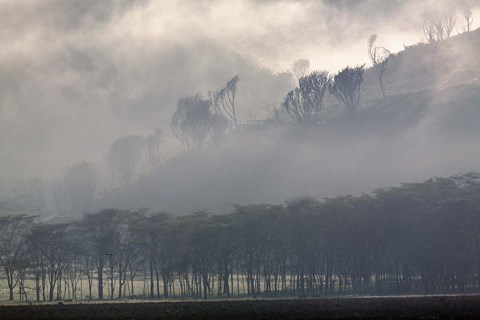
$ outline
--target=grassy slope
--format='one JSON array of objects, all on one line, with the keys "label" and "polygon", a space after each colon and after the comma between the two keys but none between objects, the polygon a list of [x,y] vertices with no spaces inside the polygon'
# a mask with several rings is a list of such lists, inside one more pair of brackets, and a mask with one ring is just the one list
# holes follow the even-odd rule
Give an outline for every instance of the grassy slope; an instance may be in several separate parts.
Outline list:
[{"label": "grassy slope", "polygon": [[[394,136],[413,128],[429,114],[429,121],[434,123],[434,135],[457,142],[480,135],[480,127],[478,123],[480,116],[480,62],[477,58],[480,51],[480,29],[453,37],[436,45],[419,44],[408,48],[390,58],[384,81],[387,97],[383,98],[380,91],[376,70],[370,68],[365,71],[365,82],[362,89],[361,110],[354,119],[342,116],[338,104],[331,96],[327,97],[327,102],[335,111],[326,125],[308,134],[313,139],[343,136],[348,140],[356,139],[360,142],[375,136]],[[248,146],[240,151],[233,148],[219,152],[207,149],[203,154],[177,157],[168,162],[158,170],[100,201],[100,207],[118,206],[123,207],[147,207],[159,210],[157,202],[163,202],[160,209],[165,210],[191,208],[211,208],[216,196],[218,200],[224,196],[223,192],[229,189],[230,194],[235,193],[235,203],[263,202],[262,198],[249,187],[266,181],[279,187],[283,180],[276,180],[276,169],[270,164],[281,163],[278,150],[269,153],[268,149],[278,147],[270,138],[275,136],[275,129],[263,128],[259,136],[244,130],[242,136],[251,136],[268,141],[260,155],[257,149]],[[233,146],[243,145],[249,140],[244,137],[233,142]],[[245,157],[242,162],[232,167],[228,166],[241,156]],[[432,74],[432,58],[435,47],[435,72]],[[332,138],[325,145],[336,143],[337,139]],[[287,159],[285,163],[278,171],[292,163]],[[288,190],[284,191],[285,196],[290,197]],[[212,163],[216,170],[211,171]]]}]

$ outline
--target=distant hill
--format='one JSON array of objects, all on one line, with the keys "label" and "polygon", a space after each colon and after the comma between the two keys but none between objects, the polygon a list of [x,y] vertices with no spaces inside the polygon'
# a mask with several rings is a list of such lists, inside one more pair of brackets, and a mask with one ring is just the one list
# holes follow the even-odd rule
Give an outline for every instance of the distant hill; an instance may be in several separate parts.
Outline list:
[{"label": "distant hill", "polygon": [[203,209],[219,213],[227,211],[232,203],[278,203],[299,196],[329,197],[341,194],[368,192],[375,188],[396,184],[406,181],[419,181],[432,176],[446,176],[460,172],[479,170],[480,166],[480,61],[480,29],[453,37],[436,45],[416,44],[391,57],[384,79],[387,98],[382,97],[375,69],[367,69],[361,98],[362,110],[353,117],[343,114],[333,96],[326,97],[332,111],[329,120],[325,125],[312,128],[301,128],[292,123],[272,120],[258,122],[249,127],[236,131],[225,144],[218,146],[210,145],[199,151],[174,157],[153,171],[121,189],[106,195],[98,201],[97,207],[147,208],[181,214]]}]

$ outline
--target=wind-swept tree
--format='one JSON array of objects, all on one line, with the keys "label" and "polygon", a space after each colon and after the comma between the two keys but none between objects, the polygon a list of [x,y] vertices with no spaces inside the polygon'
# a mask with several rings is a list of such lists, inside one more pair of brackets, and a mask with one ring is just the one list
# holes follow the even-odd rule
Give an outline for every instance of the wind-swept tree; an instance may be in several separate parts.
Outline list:
[{"label": "wind-swept tree", "polygon": [[134,174],[137,163],[140,158],[143,146],[143,139],[139,136],[130,136],[119,137],[110,147],[107,159],[108,163],[112,169],[120,174],[124,185],[130,182]]},{"label": "wind-swept tree", "polygon": [[383,47],[378,47],[374,45],[377,39],[377,34],[372,34],[368,40],[368,55],[372,63],[375,70],[377,70],[379,79],[382,96],[385,97],[385,92],[383,82],[383,77],[387,67],[389,56],[390,58],[390,51]]},{"label": "wind-swept tree", "polygon": [[322,120],[322,114],[324,110],[324,106],[323,102],[326,90],[332,78],[327,71],[315,71],[310,74],[299,79],[299,86],[287,94],[282,105],[292,120],[302,124],[315,124]]},{"label": "wind-swept tree", "polygon": [[212,127],[213,115],[210,109],[211,105],[211,100],[204,100],[198,93],[197,95],[184,98],[178,100],[176,112],[172,115],[171,122],[171,129],[173,134],[183,145],[186,150],[189,151],[195,148],[201,147],[208,135]]},{"label": "wind-swept tree", "polygon": [[231,79],[227,82],[225,86],[210,93],[210,99],[214,109],[214,114],[224,114],[224,116],[232,122],[236,129],[239,125],[236,110],[235,102],[237,87],[237,85],[240,79],[238,74]]},{"label": "wind-swept tree", "polygon": [[345,108],[349,113],[353,114],[358,107],[360,98],[360,89],[363,82],[364,65],[360,66],[354,67],[347,67],[336,74],[333,79],[333,83],[330,84],[329,88],[331,93],[340,101],[344,104]]}]

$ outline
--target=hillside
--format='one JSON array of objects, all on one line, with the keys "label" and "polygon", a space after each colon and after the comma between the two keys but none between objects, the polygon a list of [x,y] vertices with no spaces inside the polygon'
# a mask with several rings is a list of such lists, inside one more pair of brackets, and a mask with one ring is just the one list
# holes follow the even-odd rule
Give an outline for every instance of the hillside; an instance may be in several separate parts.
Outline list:
[{"label": "hillside", "polygon": [[235,132],[224,145],[211,145],[190,154],[180,155],[168,161],[149,174],[138,179],[129,185],[98,200],[97,207],[147,208],[183,214],[202,209],[220,212],[227,211],[232,203],[279,203],[298,196],[328,197],[343,194],[368,192],[375,188],[398,184],[405,181],[418,181],[433,176],[444,176],[478,169],[480,165],[480,125],[480,63],[477,58],[480,51],[480,29],[453,37],[438,44],[433,65],[432,60],[434,46],[423,44],[408,47],[391,58],[384,80],[387,98],[382,98],[375,69],[367,69],[361,98],[362,110],[353,117],[343,114],[331,95],[325,99],[331,110],[329,121],[324,125],[312,128],[301,128],[289,122],[271,120],[258,122],[252,126]]}]

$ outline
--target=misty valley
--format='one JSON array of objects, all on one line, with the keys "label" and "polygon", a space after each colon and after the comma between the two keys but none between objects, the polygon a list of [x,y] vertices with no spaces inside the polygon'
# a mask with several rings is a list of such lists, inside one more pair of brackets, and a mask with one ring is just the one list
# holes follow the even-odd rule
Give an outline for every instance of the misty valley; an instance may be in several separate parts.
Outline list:
[{"label": "misty valley", "polygon": [[137,1],[83,2],[51,0],[21,4],[8,0],[0,4],[1,37],[6,48],[0,60],[0,319],[209,319],[213,318],[240,319],[454,318],[475,319],[480,315],[480,30],[480,2],[474,0],[402,1],[257,0],[219,1]]}]

